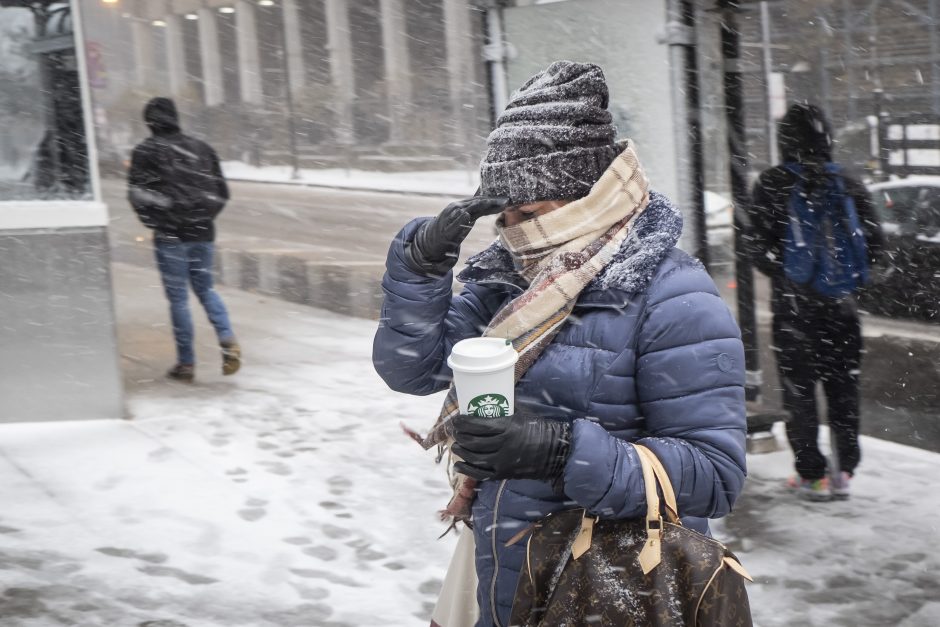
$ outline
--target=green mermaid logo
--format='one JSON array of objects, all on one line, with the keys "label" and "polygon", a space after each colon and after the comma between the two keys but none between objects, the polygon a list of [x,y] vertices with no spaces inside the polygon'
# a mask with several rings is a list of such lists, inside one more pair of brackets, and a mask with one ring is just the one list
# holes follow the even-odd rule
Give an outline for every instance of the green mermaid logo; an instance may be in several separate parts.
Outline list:
[{"label": "green mermaid logo", "polygon": [[479,417],[488,418],[496,418],[510,415],[510,408],[508,400],[500,394],[487,394],[473,398],[467,406],[467,414]]}]

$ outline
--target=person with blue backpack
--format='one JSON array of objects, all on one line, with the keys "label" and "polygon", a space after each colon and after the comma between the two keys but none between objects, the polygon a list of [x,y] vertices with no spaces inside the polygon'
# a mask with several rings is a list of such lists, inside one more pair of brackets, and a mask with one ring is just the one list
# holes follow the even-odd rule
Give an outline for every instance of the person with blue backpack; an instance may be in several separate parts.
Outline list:
[{"label": "person with blue backpack", "polygon": [[[807,104],[793,104],[779,123],[778,140],[783,163],[762,172],[753,190],[753,203],[748,207],[750,255],[756,268],[770,278],[773,340],[784,407],[788,411],[787,436],[794,454],[796,475],[787,482],[803,498],[816,501],[848,498],[850,481],[861,458],[858,438],[862,341],[856,294],[868,282],[869,270],[883,246],[883,238],[867,189],[832,160],[832,131],[820,108]],[[833,443],[829,460],[818,445],[819,416],[816,401],[816,383],[822,384],[826,399],[828,422]]]}]

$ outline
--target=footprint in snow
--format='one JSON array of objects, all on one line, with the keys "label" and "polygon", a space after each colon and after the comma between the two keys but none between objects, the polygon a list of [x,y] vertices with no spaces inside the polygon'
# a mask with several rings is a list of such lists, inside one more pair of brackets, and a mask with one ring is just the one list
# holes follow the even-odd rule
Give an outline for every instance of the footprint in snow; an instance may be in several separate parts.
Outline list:
[{"label": "footprint in snow", "polygon": [[349,529],[329,524],[324,524],[322,527],[322,531],[325,536],[331,539],[341,539],[350,536],[352,532]]},{"label": "footprint in snow", "polygon": [[170,577],[178,579],[191,585],[205,585],[219,582],[213,578],[187,572],[177,568],[165,566],[154,566],[145,566],[137,568],[139,571],[150,576],[159,577]]},{"label": "footprint in snow", "polygon": [[343,576],[330,571],[315,569],[290,569],[290,572],[302,578],[315,579],[323,579],[331,583],[351,587],[365,587],[365,584],[349,577]]},{"label": "footprint in snow", "polygon": [[282,541],[288,544],[299,546],[312,544],[312,539],[305,537],[301,537],[292,537],[284,538]]},{"label": "footprint in snow", "polygon": [[101,547],[94,550],[100,553],[113,557],[128,559],[135,559],[154,564],[161,564],[167,561],[168,556],[162,553],[144,553],[130,549],[126,549],[111,547]]},{"label": "footprint in snow", "polygon": [[168,447],[162,447],[152,451],[148,453],[147,457],[149,461],[158,462],[164,461],[170,457],[173,453],[172,449]]},{"label": "footprint in snow", "polygon": [[302,552],[306,555],[325,561],[332,561],[336,559],[339,553],[334,548],[323,545],[304,548]]},{"label": "footprint in snow", "polygon": [[272,462],[262,461],[257,463],[265,468],[266,472],[281,476],[287,476],[293,473],[292,469],[286,464],[282,462]]},{"label": "footprint in snow", "polygon": [[267,514],[266,510],[262,508],[248,508],[237,511],[238,515],[243,519],[249,522],[253,522],[261,519]]},{"label": "footprint in snow", "polygon": [[371,548],[366,547],[356,551],[357,558],[363,561],[377,561],[383,559],[388,556],[386,554]]},{"label": "footprint in snow", "polygon": [[349,478],[341,475],[337,475],[327,479],[327,482],[330,487],[330,493],[336,496],[341,496],[348,493],[353,484]]},{"label": "footprint in snow", "polygon": [[440,591],[443,581],[437,578],[434,578],[427,580],[419,585],[418,590],[420,593],[428,595],[437,595]]}]

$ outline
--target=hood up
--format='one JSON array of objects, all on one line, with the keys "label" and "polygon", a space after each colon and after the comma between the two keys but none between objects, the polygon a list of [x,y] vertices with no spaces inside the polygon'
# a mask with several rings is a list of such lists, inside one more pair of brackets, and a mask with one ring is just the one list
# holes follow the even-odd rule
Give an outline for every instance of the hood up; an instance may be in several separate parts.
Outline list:
[{"label": "hood up", "polygon": [[180,132],[179,118],[176,106],[172,99],[163,97],[157,97],[150,100],[144,108],[144,121],[154,135],[170,135]]},{"label": "hood up", "polygon": [[832,161],[832,129],[822,110],[814,105],[799,103],[791,106],[780,122],[778,128],[778,143],[783,163],[819,163]]}]

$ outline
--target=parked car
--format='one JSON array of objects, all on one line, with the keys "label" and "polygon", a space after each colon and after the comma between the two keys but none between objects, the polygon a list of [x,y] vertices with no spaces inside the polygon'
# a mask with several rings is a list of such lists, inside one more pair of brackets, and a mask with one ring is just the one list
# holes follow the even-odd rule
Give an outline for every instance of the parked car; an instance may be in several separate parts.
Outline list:
[{"label": "parked car", "polygon": [[861,303],[865,310],[882,315],[898,316],[940,322],[940,177],[918,176],[869,185],[875,208],[883,228],[886,241],[885,254],[872,274],[872,283],[862,296]]}]

